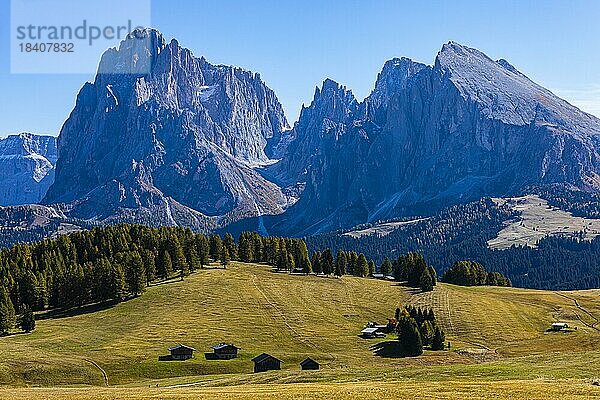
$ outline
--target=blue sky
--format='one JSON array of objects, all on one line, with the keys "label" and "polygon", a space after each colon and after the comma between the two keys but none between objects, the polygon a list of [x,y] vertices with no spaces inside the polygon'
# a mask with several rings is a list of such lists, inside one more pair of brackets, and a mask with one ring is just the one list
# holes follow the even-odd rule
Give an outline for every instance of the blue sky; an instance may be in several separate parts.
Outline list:
[{"label": "blue sky", "polygon": [[[292,124],[297,118],[301,105],[311,101],[315,86],[328,77],[346,85],[361,99],[368,95],[384,62],[392,57],[403,56],[431,64],[443,43],[453,40],[480,49],[493,58],[505,58],[531,78],[584,110],[600,116],[600,1],[588,1],[464,1],[456,0],[423,2],[394,0],[269,1],[265,0],[244,1],[154,0],[151,7],[153,27],[160,29],[168,40],[175,37],[198,56],[204,55],[210,62],[237,65],[257,72],[277,94]],[[58,74],[22,75],[10,73],[10,0],[0,0],[0,84],[1,136],[22,131],[57,134],[73,107],[76,95],[83,83],[94,77],[83,74]]]}]

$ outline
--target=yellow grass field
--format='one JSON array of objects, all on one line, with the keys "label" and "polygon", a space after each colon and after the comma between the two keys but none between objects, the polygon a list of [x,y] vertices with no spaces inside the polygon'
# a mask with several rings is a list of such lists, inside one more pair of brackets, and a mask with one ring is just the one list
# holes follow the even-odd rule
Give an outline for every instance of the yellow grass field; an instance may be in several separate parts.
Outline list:
[{"label": "yellow grass field", "polygon": [[[393,398],[552,398],[592,398],[600,395],[600,387],[592,384],[600,373],[600,291],[558,292],[482,287],[470,288],[441,284],[431,293],[420,293],[391,282],[350,277],[331,278],[274,273],[266,266],[234,263],[226,270],[216,268],[198,271],[182,282],[175,281],[151,287],[140,297],[106,309],[86,309],[60,316],[39,317],[36,330],[30,334],[16,334],[0,339],[0,399],[140,399],[229,398],[233,399],[312,398],[362,399]],[[418,358],[385,358],[374,356],[371,347],[380,341],[393,339],[366,340],[357,336],[367,321],[384,322],[393,315],[395,308],[406,304],[432,306],[452,345],[449,351],[429,352]],[[220,341],[232,342],[242,348],[239,359],[226,361],[205,360],[204,353]],[[251,358],[263,352],[271,353],[284,361],[283,370],[253,375]],[[194,359],[183,362],[158,361],[158,357],[168,353],[166,348],[181,342],[197,349]],[[568,333],[549,333],[545,330],[555,321],[563,321],[578,329]],[[321,371],[300,371],[299,364],[308,355],[321,363]]]}]

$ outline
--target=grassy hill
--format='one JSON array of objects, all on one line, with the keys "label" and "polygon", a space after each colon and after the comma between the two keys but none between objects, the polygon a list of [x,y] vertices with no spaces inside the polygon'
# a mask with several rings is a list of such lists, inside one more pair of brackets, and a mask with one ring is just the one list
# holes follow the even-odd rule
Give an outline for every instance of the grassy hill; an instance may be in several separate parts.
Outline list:
[{"label": "grassy hill", "polygon": [[[273,391],[292,398],[307,391],[307,381],[314,398],[343,394],[340,398],[378,398],[383,394],[402,398],[421,386],[437,397],[442,397],[437,389],[445,388],[448,399],[480,393],[480,397],[530,392],[531,396],[554,393],[569,397],[600,395],[600,389],[590,382],[599,376],[600,343],[600,291],[553,292],[508,288],[474,287],[470,288],[441,284],[432,293],[421,293],[390,282],[349,277],[339,279],[274,273],[266,266],[235,263],[229,268],[200,270],[182,282],[174,281],[151,287],[140,297],[106,309],[91,308],[64,315],[41,315],[35,332],[0,338],[0,398],[187,398],[202,394],[208,398],[227,395],[231,398],[268,398]],[[380,340],[365,340],[356,336],[368,321],[385,321],[397,307],[406,304],[433,306],[452,346],[449,352],[427,352],[421,357],[406,359],[376,357],[370,348]],[[204,356],[212,344],[231,341],[242,348],[240,358],[228,361],[208,361]],[[251,358],[263,352],[271,353],[284,361],[282,371],[253,375]],[[158,362],[158,357],[167,353],[167,347],[182,342],[199,350],[194,359],[183,362]],[[322,371],[300,372],[298,364],[307,355],[321,362]],[[546,333],[550,323],[560,320],[578,328],[572,333]],[[25,386],[52,386],[52,389],[18,388]]]}]

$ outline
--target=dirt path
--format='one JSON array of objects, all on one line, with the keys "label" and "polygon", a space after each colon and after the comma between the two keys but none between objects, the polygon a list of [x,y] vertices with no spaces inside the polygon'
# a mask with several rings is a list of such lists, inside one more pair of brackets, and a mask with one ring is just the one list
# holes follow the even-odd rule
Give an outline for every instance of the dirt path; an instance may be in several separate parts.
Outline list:
[{"label": "dirt path", "polygon": [[349,286],[351,286],[350,281],[346,279],[346,280],[342,278],[340,278],[344,287],[347,297],[348,301],[347,306],[347,315],[350,316],[358,316],[358,312],[357,314],[354,298],[354,297],[349,289]]},{"label": "dirt path", "polygon": [[309,339],[304,337],[299,331],[290,324],[286,315],[279,307],[275,302],[270,299],[257,283],[257,276],[254,274],[252,274],[252,284],[267,302],[281,317],[285,326],[290,330],[295,338],[301,342],[314,349],[329,356],[331,360],[327,365],[332,363],[338,359],[333,353],[327,351],[322,348],[317,344]]},{"label": "dirt path", "polygon": [[579,314],[575,313],[580,321],[586,326],[597,331],[600,331],[600,328],[597,327],[598,323],[600,323],[600,320],[596,317],[590,312],[580,305],[579,301],[575,298],[568,296],[565,294],[557,292],[553,292],[557,295],[567,299],[573,301],[577,309],[591,317],[595,322],[591,324],[583,320]]},{"label": "dirt path", "polygon": [[89,359],[85,359],[83,360],[91,364],[95,367],[102,373],[105,385],[106,386],[108,387],[109,385],[108,376],[104,369],[98,364],[94,361]]}]

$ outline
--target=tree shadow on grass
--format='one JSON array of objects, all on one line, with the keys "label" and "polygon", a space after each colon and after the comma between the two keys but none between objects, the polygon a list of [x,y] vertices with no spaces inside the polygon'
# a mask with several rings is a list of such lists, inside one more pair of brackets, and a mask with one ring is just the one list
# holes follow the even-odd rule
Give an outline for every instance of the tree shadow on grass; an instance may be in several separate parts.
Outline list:
[{"label": "tree shadow on grass", "polygon": [[407,357],[403,350],[401,346],[399,341],[387,341],[385,342],[381,342],[374,345],[370,347],[374,354],[376,356],[384,358],[402,358]]},{"label": "tree shadow on grass", "polygon": [[[70,317],[92,313],[108,309],[114,307],[117,303],[113,301],[107,301],[105,302],[95,303],[71,308],[67,309],[52,309],[45,312],[36,314],[36,320],[57,319]],[[122,302],[124,302],[135,297],[129,297]]]},{"label": "tree shadow on grass", "polygon": [[5,337],[9,337],[21,335],[24,335],[32,333],[33,332],[19,331],[17,332],[12,332],[5,334],[0,334],[0,337],[5,338]]}]

